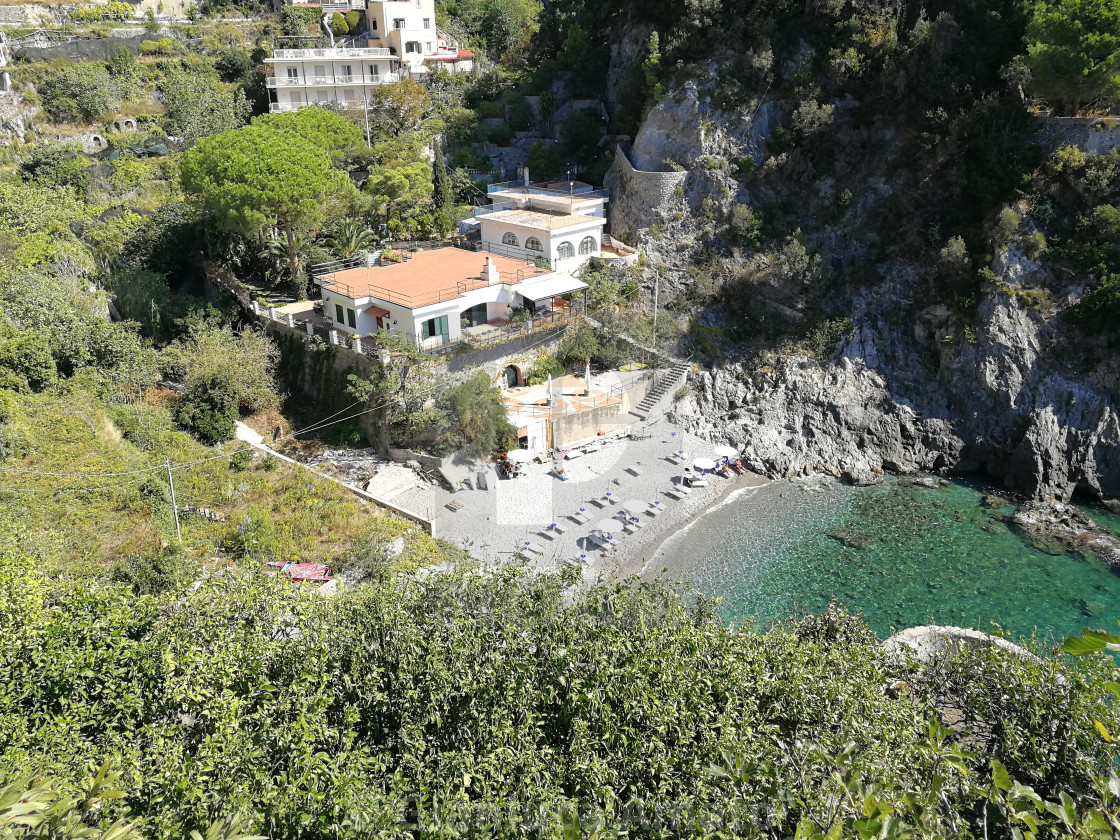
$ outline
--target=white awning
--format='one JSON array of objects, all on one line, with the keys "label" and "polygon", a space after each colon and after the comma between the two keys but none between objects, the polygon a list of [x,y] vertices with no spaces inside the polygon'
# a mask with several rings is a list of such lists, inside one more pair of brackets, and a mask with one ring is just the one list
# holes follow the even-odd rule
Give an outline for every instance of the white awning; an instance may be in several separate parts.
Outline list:
[{"label": "white awning", "polygon": [[525,281],[516,285],[513,289],[524,298],[535,302],[588,288],[587,284],[566,273],[559,273],[536,280]]}]

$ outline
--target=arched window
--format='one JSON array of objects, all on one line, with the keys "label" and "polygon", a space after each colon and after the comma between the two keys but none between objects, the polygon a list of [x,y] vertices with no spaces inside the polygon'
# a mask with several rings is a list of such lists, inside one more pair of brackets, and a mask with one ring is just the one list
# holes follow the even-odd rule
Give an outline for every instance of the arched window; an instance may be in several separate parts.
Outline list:
[{"label": "arched window", "polygon": [[575,250],[573,245],[569,242],[562,242],[558,248],[558,259],[569,259],[575,257]]},{"label": "arched window", "polygon": [[506,245],[510,245],[516,247],[519,245],[517,237],[511,232],[508,232],[503,235],[502,243]]},{"label": "arched window", "polygon": [[543,251],[543,247],[539,239],[535,237],[530,237],[526,240],[525,247],[528,250],[539,251]]},{"label": "arched window", "polygon": [[597,243],[594,237],[590,236],[586,236],[580,243],[579,250],[580,255],[592,255],[597,249]]}]

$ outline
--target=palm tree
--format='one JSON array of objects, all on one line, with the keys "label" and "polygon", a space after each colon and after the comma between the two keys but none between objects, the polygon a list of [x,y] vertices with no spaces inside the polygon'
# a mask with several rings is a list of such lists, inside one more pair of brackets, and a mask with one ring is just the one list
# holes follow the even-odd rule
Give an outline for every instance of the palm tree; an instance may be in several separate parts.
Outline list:
[{"label": "palm tree", "polygon": [[301,261],[301,244],[296,237],[292,236],[290,241],[273,230],[264,240],[262,244],[261,256],[271,261],[274,270],[279,271],[286,265],[290,268],[293,275],[298,274]]},{"label": "palm tree", "polygon": [[358,220],[344,217],[327,237],[328,246],[340,257],[349,257],[369,250],[376,244],[376,239],[372,231],[365,227]]}]

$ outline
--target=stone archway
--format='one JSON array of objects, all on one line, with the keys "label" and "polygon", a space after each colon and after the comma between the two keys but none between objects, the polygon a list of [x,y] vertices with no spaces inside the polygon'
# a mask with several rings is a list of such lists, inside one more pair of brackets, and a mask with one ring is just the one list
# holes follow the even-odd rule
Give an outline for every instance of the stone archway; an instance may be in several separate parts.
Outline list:
[{"label": "stone archway", "polygon": [[105,144],[104,138],[94,133],[91,137],[91,141],[95,147],[99,149],[104,148]]},{"label": "stone archway", "polygon": [[503,373],[503,378],[507,387],[510,388],[524,386],[525,382],[523,373],[519,365],[513,364],[509,364],[505,369]]},{"label": "stone archway", "polygon": [[127,118],[122,121],[123,130],[130,131],[135,131],[137,127],[135,119]]}]

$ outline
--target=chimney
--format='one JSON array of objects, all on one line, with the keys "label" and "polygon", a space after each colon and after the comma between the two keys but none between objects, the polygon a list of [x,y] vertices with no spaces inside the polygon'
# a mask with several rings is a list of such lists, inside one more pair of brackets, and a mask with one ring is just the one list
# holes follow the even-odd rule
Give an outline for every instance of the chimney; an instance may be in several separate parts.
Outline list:
[{"label": "chimney", "polygon": [[490,256],[487,255],[482,274],[482,279],[486,281],[488,285],[494,285],[500,283],[500,277],[498,269]]}]

